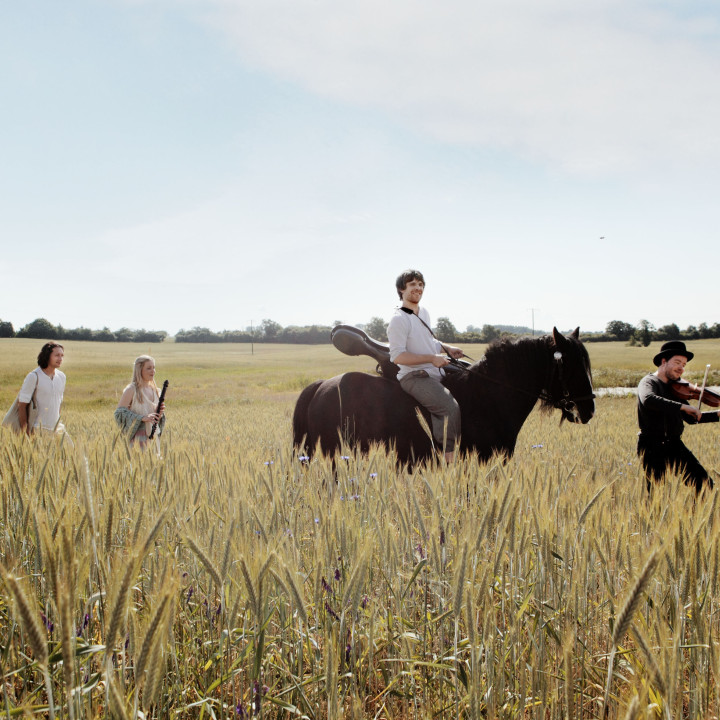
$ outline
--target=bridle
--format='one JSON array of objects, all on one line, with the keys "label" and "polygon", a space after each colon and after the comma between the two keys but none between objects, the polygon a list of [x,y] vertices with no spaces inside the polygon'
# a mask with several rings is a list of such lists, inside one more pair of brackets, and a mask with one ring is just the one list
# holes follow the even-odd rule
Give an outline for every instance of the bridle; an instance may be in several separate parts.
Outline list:
[{"label": "bridle", "polygon": [[[552,405],[555,409],[559,409],[564,412],[571,414],[578,402],[589,400],[593,400],[596,396],[592,392],[588,394],[580,396],[571,396],[564,378],[563,367],[563,357],[561,351],[556,351],[553,355],[554,362],[550,366],[548,381],[545,387],[548,388],[541,391],[539,397],[542,401]],[[549,391],[555,374],[557,377],[561,392],[561,397],[557,399],[553,398]]]}]

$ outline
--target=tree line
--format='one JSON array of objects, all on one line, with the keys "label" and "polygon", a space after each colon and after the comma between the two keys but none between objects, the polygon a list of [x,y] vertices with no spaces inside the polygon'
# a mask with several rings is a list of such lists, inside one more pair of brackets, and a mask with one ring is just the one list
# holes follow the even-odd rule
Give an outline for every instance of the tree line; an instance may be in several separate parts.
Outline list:
[{"label": "tree line", "polygon": [[46,340],[75,340],[113,342],[145,342],[156,343],[161,342],[169,335],[165,331],[123,328],[113,331],[106,327],[99,330],[95,330],[83,327],[75,328],[66,328],[61,325],[54,325],[45,318],[39,318],[26,325],[16,332],[11,322],[0,320],[0,338],[8,338],[12,337],[41,339]]},{"label": "tree line", "polygon": [[624,321],[614,320],[609,322],[606,326],[604,333],[585,334],[584,339],[588,341],[625,341],[631,345],[641,345],[646,346],[653,341],[682,340],[690,340],[720,338],[720,322],[709,325],[704,322],[696,326],[691,324],[686,328],[681,330],[677,324],[671,323],[657,328],[647,320],[643,318],[636,326]]},{"label": "tree line", "polygon": [[[332,327],[342,323],[336,320],[333,325],[283,326],[273,320],[265,319],[258,325],[239,330],[225,330],[216,332],[204,327],[194,327],[188,330],[182,329],[175,335],[175,342],[198,343],[272,343],[295,344],[323,344],[328,342]],[[38,318],[15,332],[11,322],[0,320],[0,338],[14,337],[59,340],[76,340],[114,342],[139,342],[160,343],[169,336],[166,331],[122,328],[112,331],[106,327],[96,330],[83,327],[66,329],[61,325],[54,325],[45,318]],[[589,342],[624,341],[632,345],[647,345],[651,342],[677,339],[688,340],[720,338],[720,323],[691,325],[682,330],[674,322],[657,328],[644,318],[635,325],[621,320],[610,320],[603,332],[583,332],[582,339]],[[468,326],[464,331],[458,330],[448,317],[439,317],[433,330],[438,339],[445,342],[486,343],[505,336],[536,335],[546,334],[545,330],[535,330],[524,326],[496,325]],[[386,343],[388,321],[374,316],[367,324],[357,326],[375,339]]]}]

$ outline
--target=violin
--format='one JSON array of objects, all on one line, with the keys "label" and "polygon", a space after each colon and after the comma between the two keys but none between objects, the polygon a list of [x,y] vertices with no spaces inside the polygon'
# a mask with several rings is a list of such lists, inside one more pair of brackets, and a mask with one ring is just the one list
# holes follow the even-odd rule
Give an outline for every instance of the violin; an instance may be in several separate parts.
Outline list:
[{"label": "violin", "polygon": [[690,383],[686,380],[680,379],[670,384],[670,389],[676,399],[684,401],[692,399],[701,399],[702,403],[715,408],[720,407],[720,394],[710,390],[708,388],[702,389],[696,384]]}]

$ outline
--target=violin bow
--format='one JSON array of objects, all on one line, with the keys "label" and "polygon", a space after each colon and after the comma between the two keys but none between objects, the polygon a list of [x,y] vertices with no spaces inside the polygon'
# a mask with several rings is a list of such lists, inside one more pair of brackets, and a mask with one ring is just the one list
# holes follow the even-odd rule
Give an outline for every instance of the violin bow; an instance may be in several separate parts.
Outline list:
[{"label": "violin bow", "polygon": [[705,370],[703,382],[698,402],[698,410],[700,410],[702,404],[702,400],[706,385],[708,374],[710,368],[710,364],[707,364]]}]

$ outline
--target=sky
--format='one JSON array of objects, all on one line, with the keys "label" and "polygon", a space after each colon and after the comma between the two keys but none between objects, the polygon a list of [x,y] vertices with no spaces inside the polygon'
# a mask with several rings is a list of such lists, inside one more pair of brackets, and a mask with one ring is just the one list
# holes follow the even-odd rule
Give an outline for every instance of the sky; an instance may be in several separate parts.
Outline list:
[{"label": "sky", "polygon": [[66,327],[157,329],[243,329],[269,318],[283,326],[367,322],[373,317],[390,318],[398,302],[394,278],[407,267],[421,269],[427,281],[424,303],[433,318],[448,317],[457,328],[501,324],[599,331],[611,320],[687,325],[720,322],[715,279],[702,274],[719,259],[720,215],[720,7],[716,2],[619,0],[222,0],[27,0],[0,3],[0,318],[19,328],[40,316]]}]

